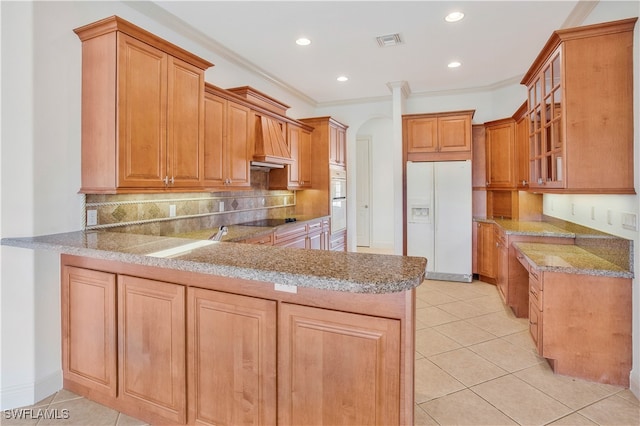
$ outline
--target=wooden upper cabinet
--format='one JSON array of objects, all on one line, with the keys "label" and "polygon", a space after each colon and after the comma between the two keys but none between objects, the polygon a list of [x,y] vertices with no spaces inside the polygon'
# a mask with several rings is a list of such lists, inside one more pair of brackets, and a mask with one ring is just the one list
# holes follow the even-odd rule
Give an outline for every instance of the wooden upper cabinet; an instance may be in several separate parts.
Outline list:
[{"label": "wooden upper cabinet", "polygon": [[205,187],[213,189],[226,189],[242,187],[250,187],[250,167],[251,121],[252,113],[248,107],[224,98],[218,94],[213,86],[207,85],[205,95],[205,116],[203,149],[204,153],[203,179]]},{"label": "wooden upper cabinet", "polygon": [[[347,157],[346,140],[346,136],[347,126],[328,116],[322,117],[306,118],[298,120],[314,128],[312,135],[314,150],[314,160],[313,164],[322,164],[318,159],[327,158],[330,166],[336,166],[343,169],[346,168]],[[324,168],[328,173],[328,168]]]},{"label": "wooden upper cabinet", "polygon": [[521,82],[528,87],[528,113],[530,160],[530,187],[538,192],[594,193],[634,194],[633,107],[633,31],[637,18],[623,20],[555,31]]},{"label": "wooden upper cabinet", "polygon": [[330,123],[330,136],[329,140],[330,146],[329,160],[330,164],[343,167],[346,167],[346,127],[336,125],[336,123]]},{"label": "wooden upper cabinet", "polygon": [[171,188],[198,188],[202,175],[202,149],[204,106],[204,70],[212,64],[173,45],[120,18],[114,16],[74,30],[82,41],[82,193],[156,192]]},{"label": "wooden upper cabinet", "polygon": [[405,147],[406,160],[411,161],[465,160],[471,159],[472,119],[474,111],[459,111],[444,113],[403,115],[403,143]]},{"label": "wooden upper cabinet", "polygon": [[516,189],[515,163],[516,159],[515,152],[515,124],[512,118],[485,123],[486,175],[487,180],[486,185],[489,189],[495,188]]}]

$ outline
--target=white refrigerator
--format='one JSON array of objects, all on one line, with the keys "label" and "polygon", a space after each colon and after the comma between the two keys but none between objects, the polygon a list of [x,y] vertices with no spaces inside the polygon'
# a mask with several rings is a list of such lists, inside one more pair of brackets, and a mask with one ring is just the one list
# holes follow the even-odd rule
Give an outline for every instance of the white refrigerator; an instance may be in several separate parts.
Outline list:
[{"label": "white refrigerator", "polygon": [[470,161],[414,162],[409,161],[406,165],[407,210],[407,255],[427,257],[427,278],[439,280],[467,282],[472,282],[472,182]]}]

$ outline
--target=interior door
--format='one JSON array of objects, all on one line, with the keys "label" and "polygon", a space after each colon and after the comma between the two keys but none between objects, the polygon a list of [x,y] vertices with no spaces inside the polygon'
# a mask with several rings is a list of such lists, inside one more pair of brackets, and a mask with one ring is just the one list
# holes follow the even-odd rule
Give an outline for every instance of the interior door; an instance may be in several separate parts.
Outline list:
[{"label": "interior door", "polygon": [[371,219],[371,173],[371,137],[357,138],[357,159],[356,168],[357,172],[356,181],[356,197],[357,212],[356,232],[357,230],[356,240],[357,246],[370,247]]}]

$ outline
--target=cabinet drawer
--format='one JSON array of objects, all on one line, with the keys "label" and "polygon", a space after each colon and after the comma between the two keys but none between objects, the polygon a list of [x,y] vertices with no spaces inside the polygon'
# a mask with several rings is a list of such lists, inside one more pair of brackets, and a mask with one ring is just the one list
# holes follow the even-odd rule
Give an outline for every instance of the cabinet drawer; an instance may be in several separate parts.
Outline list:
[{"label": "cabinet drawer", "polygon": [[524,267],[527,272],[529,272],[529,264],[526,259],[524,255],[518,250],[516,250],[516,257],[520,264]]},{"label": "cabinet drawer", "polygon": [[282,242],[293,238],[300,237],[305,237],[307,234],[307,224],[297,224],[278,227],[274,233],[274,244],[278,244]]},{"label": "cabinet drawer", "polygon": [[529,298],[530,304],[533,303],[541,311],[543,311],[543,294],[541,284],[539,277],[539,273],[535,268],[531,268],[529,272]]},{"label": "cabinet drawer", "polygon": [[308,233],[319,232],[321,231],[323,224],[323,222],[322,221],[318,221],[316,222],[312,222],[307,224],[308,228]]}]

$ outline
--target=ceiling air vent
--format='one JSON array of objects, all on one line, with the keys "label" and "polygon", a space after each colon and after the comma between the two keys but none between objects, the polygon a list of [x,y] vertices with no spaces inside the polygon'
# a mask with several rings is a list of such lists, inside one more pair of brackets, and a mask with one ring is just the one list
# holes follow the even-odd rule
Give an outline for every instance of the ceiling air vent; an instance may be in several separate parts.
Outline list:
[{"label": "ceiling air vent", "polygon": [[400,34],[396,33],[397,34],[392,34],[375,37],[380,48],[381,47],[385,47],[394,46],[402,43],[402,41],[400,37]]}]

